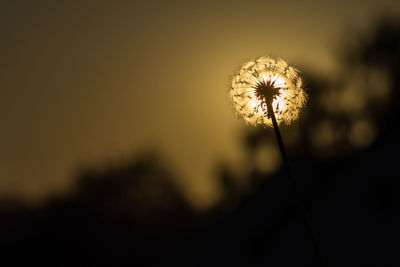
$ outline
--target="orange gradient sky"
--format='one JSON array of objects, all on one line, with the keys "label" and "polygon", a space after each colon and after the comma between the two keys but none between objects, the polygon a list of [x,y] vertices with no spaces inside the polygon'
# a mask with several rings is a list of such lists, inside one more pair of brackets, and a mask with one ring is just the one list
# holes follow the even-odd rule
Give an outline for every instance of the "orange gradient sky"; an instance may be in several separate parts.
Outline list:
[{"label": "orange gradient sky", "polygon": [[218,200],[218,189],[215,185],[214,168],[217,160],[226,159],[233,163],[241,161],[240,137],[245,126],[235,115],[226,98],[226,90],[230,83],[230,76],[244,61],[266,54],[281,57],[298,67],[318,72],[325,77],[336,70],[336,50],[343,44],[347,44],[344,33],[350,28],[368,27],[378,15],[388,12],[395,15],[400,13],[399,1],[312,1],[200,1],[193,3],[185,1],[3,1],[0,5],[1,58],[0,65],[0,195],[9,194],[36,199],[68,189],[73,184],[75,175],[80,166],[111,164],[148,148],[159,150],[177,174],[177,184],[196,207],[206,207]]}]

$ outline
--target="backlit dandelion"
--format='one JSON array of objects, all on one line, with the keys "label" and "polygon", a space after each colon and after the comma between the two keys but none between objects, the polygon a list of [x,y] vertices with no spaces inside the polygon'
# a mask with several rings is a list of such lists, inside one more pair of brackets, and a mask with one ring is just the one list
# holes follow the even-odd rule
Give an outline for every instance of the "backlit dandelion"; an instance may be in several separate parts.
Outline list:
[{"label": "backlit dandelion", "polygon": [[319,245],[311,227],[311,223],[306,211],[292,174],[289,162],[279,129],[278,123],[289,124],[299,118],[299,112],[306,102],[307,98],[303,88],[303,83],[298,71],[281,59],[275,59],[263,56],[256,60],[252,60],[244,64],[238,72],[233,77],[231,87],[228,94],[238,114],[249,124],[255,126],[260,125],[273,127],[275,132],[281,154],[287,169],[289,177],[299,204],[303,211],[305,226],[308,232],[321,266],[323,266]]},{"label": "backlit dandelion", "polygon": [[303,88],[303,82],[296,69],[281,59],[275,59],[263,56],[256,60],[252,60],[244,64],[238,72],[233,76],[231,89],[229,91],[229,96],[238,114],[249,124],[254,126],[258,125],[273,126],[272,116],[272,112],[274,113],[277,123],[289,124],[298,118],[299,112],[306,102],[307,98]]}]

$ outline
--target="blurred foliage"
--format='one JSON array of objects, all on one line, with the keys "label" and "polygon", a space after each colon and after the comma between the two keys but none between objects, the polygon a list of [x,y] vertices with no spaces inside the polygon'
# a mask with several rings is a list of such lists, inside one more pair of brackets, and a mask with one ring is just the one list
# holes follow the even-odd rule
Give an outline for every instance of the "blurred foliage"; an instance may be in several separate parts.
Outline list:
[{"label": "blurred foliage", "polygon": [[[272,130],[258,129],[249,129],[242,141],[247,154],[245,173],[238,173],[224,162],[220,162],[216,169],[225,198],[213,209],[201,212],[192,209],[174,182],[174,175],[155,153],[140,154],[131,161],[100,171],[95,168],[84,171],[78,178],[75,192],[68,196],[51,199],[43,207],[29,207],[14,199],[0,199],[0,248],[4,255],[2,263],[9,261],[11,265],[96,266],[103,265],[170,266],[181,260],[186,253],[208,238],[210,226],[219,221],[215,229],[219,232],[228,222],[235,222],[240,226],[231,232],[248,236],[253,245],[249,246],[252,260],[260,259],[255,256],[269,240],[279,240],[279,232],[287,226],[282,222],[296,216],[290,203],[290,192],[282,170],[280,156],[277,150]],[[352,176],[355,159],[363,153],[383,150],[379,145],[386,144],[384,148],[391,147],[393,140],[397,140],[399,107],[400,75],[400,24],[392,21],[382,21],[376,28],[370,38],[344,51],[342,68],[336,76],[324,79],[305,72],[311,98],[298,124],[281,128],[303,190],[315,194],[307,194],[306,201],[308,205],[326,193],[332,173],[342,172],[343,176]],[[375,181],[368,189],[373,209],[380,214],[390,209],[393,200],[390,193],[391,179],[383,183]],[[258,212],[255,220],[246,219],[249,212]],[[228,247],[231,236],[222,236]],[[250,238],[249,229],[257,234]],[[259,221],[258,227],[249,227]]]},{"label": "blurred foliage", "polygon": [[[307,106],[302,113],[299,121],[289,126],[282,126],[281,131],[290,156],[294,162],[305,162],[305,158],[311,166],[314,162],[344,160],[369,149],[394,128],[398,127],[397,118],[399,111],[399,89],[400,25],[397,20],[389,19],[383,19],[375,24],[373,29],[366,32],[352,33],[353,42],[342,48],[341,53],[338,57],[342,59],[337,73],[329,77],[322,77],[315,73],[304,72],[309,100]],[[255,128],[249,127],[243,138],[246,151],[246,161],[242,164],[247,171],[240,178],[232,176],[232,180],[253,183],[252,173],[258,173],[258,176],[264,179],[277,172],[281,166],[280,154],[276,146],[273,129]],[[299,166],[300,169],[308,166]]]}]

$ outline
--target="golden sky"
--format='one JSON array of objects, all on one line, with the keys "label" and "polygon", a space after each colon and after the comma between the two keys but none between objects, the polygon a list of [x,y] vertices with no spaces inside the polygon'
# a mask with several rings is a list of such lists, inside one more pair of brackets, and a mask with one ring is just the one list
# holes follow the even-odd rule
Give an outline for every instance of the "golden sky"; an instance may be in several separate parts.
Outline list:
[{"label": "golden sky", "polygon": [[297,67],[306,68],[326,76],[335,71],[337,51],[341,44],[347,44],[343,33],[352,28],[367,27],[382,13],[400,14],[398,1],[314,1],[223,1],[128,1],[3,1],[0,5],[0,119],[0,194],[15,194],[34,199],[64,190],[73,184],[73,177],[80,166],[110,164],[130,156],[143,149],[153,148],[161,151],[178,175],[177,183],[196,206],[205,207],[218,199],[213,173],[216,160],[226,159],[233,163],[240,161],[240,137],[245,125],[235,117],[226,97],[231,75],[246,60],[264,55],[280,56]]}]

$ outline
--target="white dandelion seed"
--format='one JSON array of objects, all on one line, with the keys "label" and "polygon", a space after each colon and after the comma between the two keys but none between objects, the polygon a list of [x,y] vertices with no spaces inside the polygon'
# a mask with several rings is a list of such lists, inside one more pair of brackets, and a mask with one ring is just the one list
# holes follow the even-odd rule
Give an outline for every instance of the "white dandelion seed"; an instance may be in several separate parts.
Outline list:
[{"label": "white dandelion seed", "polygon": [[256,60],[252,60],[242,65],[241,69],[233,76],[232,85],[228,94],[239,116],[243,118],[248,124],[255,126],[260,125],[273,127],[273,124],[270,111],[274,113],[277,123],[289,124],[298,119],[299,112],[306,102],[307,98],[303,88],[303,82],[296,69],[287,64],[284,60],[263,56]]},{"label": "white dandelion seed", "polygon": [[299,112],[306,102],[307,98],[303,88],[303,82],[296,69],[290,66],[280,58],[276,59],[268,57],[260,57],[259,59],[250,61],[242,65],[241,69],[233,76],[231,89],[229,91],[229,96],[238,114],[249,124],[255,126],[260,125],[273,127],[274,129],[280,151],[284,162],[287,169],[289,178],[293,187],[296,197],[302,208],[304,216],[304,222],[313,244],[316,255],[319,260],[320,266],[324,266],[318,242],[312,230],[311,223],[306,213],[302,199],[298,194],[298,190],[292,174],[288,158],[280,132],[278,124],[282,122],[288,124],[299,118]]}]

